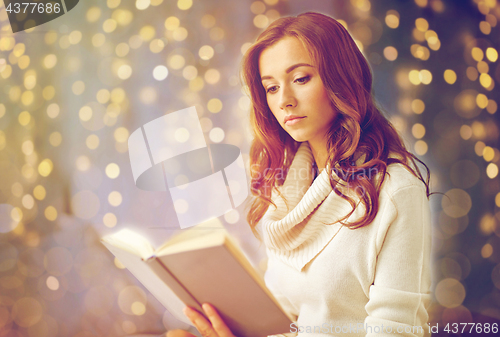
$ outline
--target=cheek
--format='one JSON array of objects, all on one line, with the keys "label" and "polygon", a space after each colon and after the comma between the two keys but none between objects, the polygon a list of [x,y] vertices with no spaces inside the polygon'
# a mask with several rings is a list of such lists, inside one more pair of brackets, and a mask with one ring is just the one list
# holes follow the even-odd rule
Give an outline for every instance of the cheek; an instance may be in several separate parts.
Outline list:
[{"label": "cheek", "polygon": [[281,111],[277,105],[277,103],[273,101],[272,95],[271,97],[267,99],[267,102],[268,106],[275,118],[279,120],[280,115]]}]

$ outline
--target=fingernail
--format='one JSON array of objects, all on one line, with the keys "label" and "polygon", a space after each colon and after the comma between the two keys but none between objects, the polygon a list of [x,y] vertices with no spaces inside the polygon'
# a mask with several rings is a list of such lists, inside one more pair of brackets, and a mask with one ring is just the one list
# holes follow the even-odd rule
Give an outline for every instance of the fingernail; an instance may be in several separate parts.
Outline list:
[{"label": "fingernail", "polygon": [[192,310],[190,307],[186,307],[183,309],[183,313],[187,316],[191,316],[193,312],[193,308]]},{"label": "fingernail", "polygon": [[211,306],[207,303],[203,303],[205,304],[202,304],[202,307],[205,312],[210,311],[212,310]]}]

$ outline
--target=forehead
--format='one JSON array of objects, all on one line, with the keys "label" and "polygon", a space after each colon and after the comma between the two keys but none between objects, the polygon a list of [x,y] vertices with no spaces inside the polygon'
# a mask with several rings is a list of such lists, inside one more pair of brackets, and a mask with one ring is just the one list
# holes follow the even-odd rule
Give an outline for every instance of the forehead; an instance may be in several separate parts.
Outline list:
[{"label": "forehead", "polygon": [[292,65],[299,63],[303,63],[312,64],[311,57],[301,41],[294,37],[286,37],[281,39],[272,45],[264,49],[261,53],[259,59],[259,71],[261,76],[270,75],[283,71]]}]

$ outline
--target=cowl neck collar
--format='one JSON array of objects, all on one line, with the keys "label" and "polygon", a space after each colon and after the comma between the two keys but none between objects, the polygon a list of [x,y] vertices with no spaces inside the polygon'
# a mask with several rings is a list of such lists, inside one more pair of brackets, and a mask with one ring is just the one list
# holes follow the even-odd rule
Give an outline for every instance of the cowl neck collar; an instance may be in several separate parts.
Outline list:
[{"label": "cowl neck collar", "polygon": [[[285,199],[273,190],[272,199],[277,206],[270,205],[262,220],[263,238],[268,252],[272,254],[285,263],[299,271],[319,253],[336,235],[344,227],[338,221],[353,209],[349,202],[338,195],[332,189],[328,175],[328,167],[320,172],[315,180],[312,169],[313,159],[312,153],[307,142],[303,142],[297,151],[289,169],[285,182],[278,189],[283,195]],[[337,185],[343,194],[349,195],[358,205],[351,217],[364,213],[365,209],[353,192],[346,189],[341,185]],[[355,153],[356,164],[361,165],[365,158],[365,154]],[[332,173],[337,181],[339,179],[334,170]]]}]

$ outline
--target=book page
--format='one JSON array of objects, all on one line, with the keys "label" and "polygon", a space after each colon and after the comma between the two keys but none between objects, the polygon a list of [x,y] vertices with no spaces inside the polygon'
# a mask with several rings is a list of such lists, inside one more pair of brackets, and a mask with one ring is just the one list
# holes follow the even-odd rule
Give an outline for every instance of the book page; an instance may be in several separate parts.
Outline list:
[{"label": "book page", "polygon": [[166,248],[172,246],[182,243],[189,242],[193,240],[197,240],[204,241],[202,238],[210,235],[214,235],[214,233],[219,233],[220,236],[223,233],[227,233],[226,229],[221,225],[220,220],[212,218],[189,229],[180,230],[172,237],[168,239],[166,243],[165,243],[156,250],[157,254],[159,255],[163,254]]},{"label": "book page", "polygon": [[156,256],[160,256],[182,252],[206,248],[214,246],[218,246],[223,244],[225,240],[226,236],[226,231],[221,229],[207,230],[200,229],[198,230],[191,230],[197,235],[189,235],[185,237],[178,237],[173,240],[169,241],[159,249],[155,253]]},{"label": "book page", "polygon": [[145,260],[154,254],[154,249],[147,239],[140,235],[128,229],[122,229],[116,233],[103,237],[101,240],[113,246],[121,249],[133,254],[137,255]]}]

